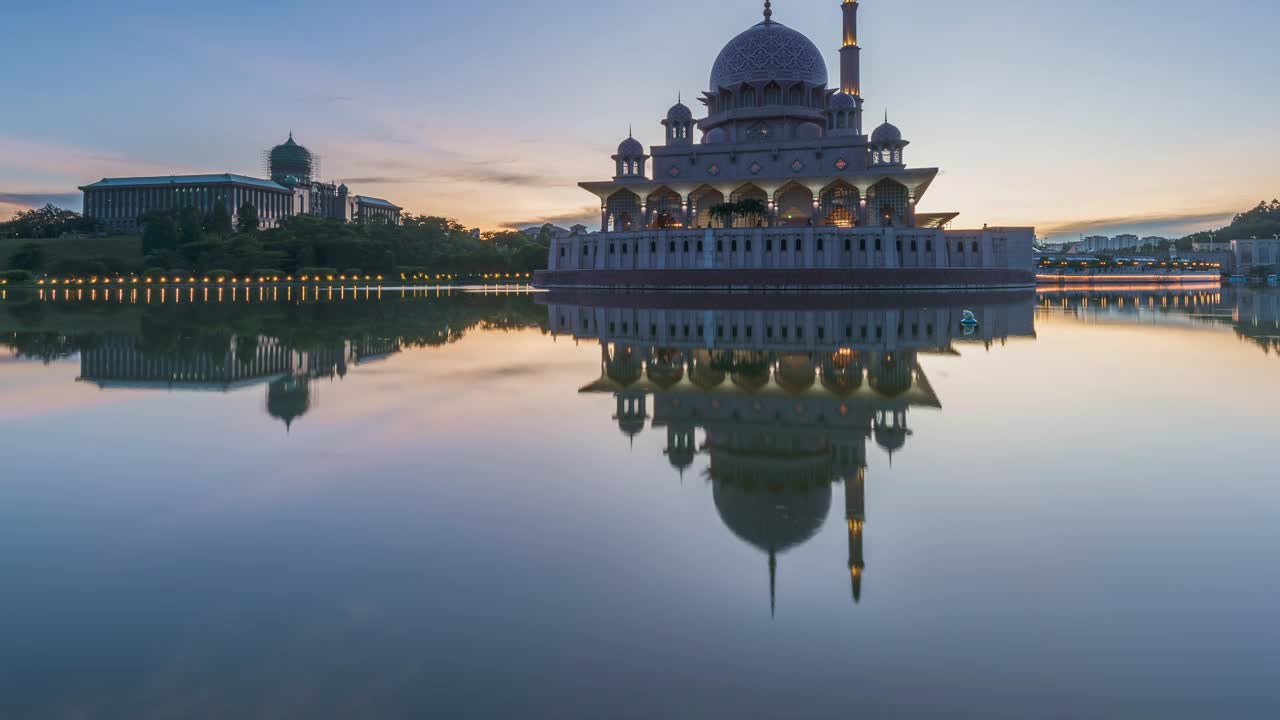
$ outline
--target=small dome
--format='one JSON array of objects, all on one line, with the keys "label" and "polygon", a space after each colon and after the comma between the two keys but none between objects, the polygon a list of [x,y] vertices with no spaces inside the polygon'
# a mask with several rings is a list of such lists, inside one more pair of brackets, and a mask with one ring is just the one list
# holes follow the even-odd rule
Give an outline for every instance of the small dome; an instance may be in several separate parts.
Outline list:
[{"label": "small dome", "polygon": [[810,122],[800,123],[796,130],[796,135],[798,139],[805,140],[816,140],[821,138],[823,134],[823,128],[816,123]]},{"label": "small dome", "polygon": [[679,102],[670,108],[667,114],[667,121],[673,121],[686,122],[693,120],[693,114],[690,108],[685,105],[681,102]]},{"label": "small dome", "polygon": [[831,97],[829,104],[829,110],[851,110],[856,109],[856,100],[851,96],[842,92],[838,92]]},{"label": "small dome", "polygon": [[902,135],[900,130],[895,126],[886,122],[875,129],[871,137],[871,143],[877,145],[888,145],[902,142]]},{"label": "small dome", "polygon": [[907,439],[908,431],[904,428],[879,425],[874,429],[874,436],[877,443],[880,447],[889,452],[895,452],[903,448]]},{"label": "small dome", "polygon": [[285,185],[291,187],[297,186],[299,184],[299,180],[297,176],[293,175],[289,175],[284,178],[283,183]]},{"label": "small dome", "polygon": [[632,137],[628,137],[618,146],[617,155],[626,157],[639,156],[645,155],[643,145]]},{"label": "small dome", "polygon": [[719,144],[728,142],[728,135],[726,130],[721,127],[716,127],[707,132],[703,138],[703,144]]},{"label": "small dome", "polygon": [[338,192],[343,193],[347,193],[349,190],[348,186],[346,186],[344,182],[343,184],[340,184],[338,188]]}]

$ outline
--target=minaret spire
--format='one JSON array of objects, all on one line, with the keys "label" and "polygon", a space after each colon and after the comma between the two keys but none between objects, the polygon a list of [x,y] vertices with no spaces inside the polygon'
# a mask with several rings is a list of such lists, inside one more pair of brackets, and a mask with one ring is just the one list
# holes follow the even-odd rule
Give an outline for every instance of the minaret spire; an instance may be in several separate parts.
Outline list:
[{"label": "minaret spire", "polygon": [[776,603],[776,571],[777,563],[775,553],[771,550],[769,556],[769,571],[770,593],[770,602],[771,618],[775,617]]}]

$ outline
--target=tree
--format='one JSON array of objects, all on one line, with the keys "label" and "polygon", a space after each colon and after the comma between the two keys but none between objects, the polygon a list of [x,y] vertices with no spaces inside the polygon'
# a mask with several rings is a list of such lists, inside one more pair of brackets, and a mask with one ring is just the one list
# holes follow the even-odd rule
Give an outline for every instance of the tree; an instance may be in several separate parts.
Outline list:
[{"label": "tree", "polygon": [[53,238],[69,232],[85,232],[93,230],[93,222],[87,220],[79,213],[59,208],[52,204],[47,204],[40,208],[15,212],[11,220],[0,224],[0,236],[13,236],[23,238]]},{"label": "tree", "polygon": [[233,232],[233,221],[227,206],[223,200],[218,200],[205,219],[204,230],[221,238],[225,238]]},{"label": "tree", "polygon": [[722,202],[711,206],[709,213],[712,219],[720,221],[723,227],[729,228],[739,211],[737,203],[729,202]]},{"label": "tree", "polygon": [[21,270],[36,271],[43,268],[46,259],[46,255],[43,245],[36,243],[25,243],[10,257],[9,264],[11,268]]},{"label": "tree", "polygon": [[736,203],[738,214],[745,217],[754,219],[758,221],[768,218],[768,208],[765,202],[757,198],[747,198]]},{"label": "tree", "polygon": [[190,206],[179,210],[177,219],[181,244],[200,242],[203,238],[204,223],[200,213],[195,207]]},{"label": "tree", "polygon": [[258,214],[256,207],[253,203],[246,201],[239,208],[237,215],[236,231],[241,233],[256,232],[260,224]]},{"label": "tree", "polygon": [[154,212],[144,214],[140,219],[143,225],[142,244],[143,253],[149,254],[161,251],[177,249],[179,243],[180,233],[178,225],[171,213],[165,212]]}]

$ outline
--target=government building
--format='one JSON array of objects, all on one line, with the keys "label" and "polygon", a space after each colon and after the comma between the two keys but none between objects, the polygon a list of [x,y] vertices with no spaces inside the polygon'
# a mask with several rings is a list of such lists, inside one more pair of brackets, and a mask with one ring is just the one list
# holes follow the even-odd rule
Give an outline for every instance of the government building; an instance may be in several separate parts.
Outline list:
[{"label": "government building", "polygon": [[287,140],[264,153],[264,170],[269,180],[230,173],[150,177],[107,178],[79,188],[84,194],[83,214],[109,232],[137,232],[140,216],[153,211],[177,210],[193,207],[203,214],[210,212],[219,202],[224,203],[235,222],[240,208],[246,201],[256,208],[261,228],[275,228],[285,218],[303,214],[347,221],[399,224],[401,208],[383,199],[353,194],[345,184],[335,184],[319,180],[319,158],[305,147],[295,142],[291,133]]},{"label": "government building", "polygon": [[770,2],[765,2],[763,20],[730,40],[712,65],[708,90],[701,95],[702,118],[680,101],[661,120],[665,141],[648,149],[629,135],[612,155],[612,179],[579,183],[600,202],[600,232],[554,239],[547,270],[536,281],[546,287],[582,286],[689,287],[827,286],[845,288],[883,282],[900,287],[1031,286],[1033,227],[948,229],[959,213],[926,213],[917,209],[940,170],[908,165],[908,139],[889,119],[865,134],[856,0],[843,1],[839,88],[829,87],[826,59],[810,39],[774,20]]}]

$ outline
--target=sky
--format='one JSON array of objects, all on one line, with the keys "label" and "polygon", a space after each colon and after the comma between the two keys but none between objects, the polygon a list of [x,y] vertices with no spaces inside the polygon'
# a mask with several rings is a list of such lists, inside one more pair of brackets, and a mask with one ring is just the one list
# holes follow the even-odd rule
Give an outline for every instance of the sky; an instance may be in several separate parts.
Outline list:
[{"label": "sky", "polygon": [[[612,176],[610,156],[631,125],[645,144],[661,142],[664,113],[681,92],[687,101],[705,91],[714,57],[730,38],[761,19],[761,3],[744,0],[650,0],[646,3],[370,0],[366,3],[222,0],[197,7],[173,2],[53,0],[7,6],[0,27],[0,216],[49,201],[79,209],[77,186],[109,176],[222,172],[261,175],[261,152],[289,134],[321,156],[323,175],[421,214],[442,215],[482,229],[599,220],[598,202],[575,183]],[[1274,92],[1273,28],[1280,26],[1280,5],[1252,0],[1075,0],[863,0],[859,16],[867,131],[887,112],[909,141],[908,164],[943,169],[920,205],[921,212],[960,211],[956,226],[1034,225],[1049,238],[1130,232],[1176,235],[1225,224],[1235,212],[1280,195],[1280,96]],[[808,35],[827,56],[830,77],[838,78],[839,0],[777,0],[773,18]]]}]

